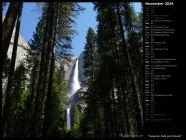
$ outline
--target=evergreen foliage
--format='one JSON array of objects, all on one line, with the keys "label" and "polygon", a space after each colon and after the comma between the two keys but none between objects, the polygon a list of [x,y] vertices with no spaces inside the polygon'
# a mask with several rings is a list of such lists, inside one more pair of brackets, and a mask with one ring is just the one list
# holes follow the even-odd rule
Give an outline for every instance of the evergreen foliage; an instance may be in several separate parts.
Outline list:
[{"label": "evergreen foliage", "polygon": [[[97,138],[104,137],[108,138],[126,135],[133,137],[142,134],[143,118],[142,98],[143,94],[143,73],[142,69],[143,63],[143,51],[142,53],[143,44],[142,13],[135,14],[132,3],[120,2],[115,3],[109,2],[95,2],[94,7],[97,12],[97,31],[94,31],[91,27],[87,30],[86,41],[84,48],[83,66],[85,79],[83,92],[79,89],[78,94],[83,94],[83,101],[71,107],[71,130],[67,130],[66,117],[67,93],[67,87],[65,71],[65,65],[62,60],[71,57],[71,43],[73,36],[77,35],[75,30],[72,27],[79,12],[84,10],[78,3],[72,2],[46,2],[42,3],[42,15],[38,23],[32,39],[29,42],[30,49],[28,47],[26,57],[15,69],[15,64],[19,33],[22,9],[22,3],[11,2],[2,26],[3,30],[3,65],[2,69],[3,89],[3,130],[2,137],[49,137],[53,138],[74,137]],[[7,58],[7,51],[9,47],[13,29],[16,23],[16,33],[14,41],[14,47],[11,60]],[[6,22],[11,19],[10,25]],[[3,7],[7,3],[3,3]]]}]

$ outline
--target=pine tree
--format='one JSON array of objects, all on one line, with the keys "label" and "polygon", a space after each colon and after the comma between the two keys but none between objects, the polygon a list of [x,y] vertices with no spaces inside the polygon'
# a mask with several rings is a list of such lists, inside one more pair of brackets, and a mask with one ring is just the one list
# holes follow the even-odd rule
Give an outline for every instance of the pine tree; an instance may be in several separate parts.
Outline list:
[{"label": "pine tree", "polygon": [[[129,71],[131,78],[131,85],[133,89],[133,93],[135,97],[136,96],[137,101],[138,105],[138,107],[136,107],[136,109],[137,113],[139,108],[140,115],[141,119],[137,121],[140,121],[141,125],[139,126],[142,127],[143,123],[143,114],[142,101],[139,85],[139,83],[137,83],[137,78],[134,71],[134,67],[132,63],[131,56],[128,50],[128,45],[127,47],[126,41],[124,35],[124,30],[123,28],[121,16],[119,8],[119,4],[116,4],[117,14],[119,23],[120,33],[122,39],[123,47],[123,54],[126,55],[127,62],[129,67]],[[126,5],[123,5],[126,7],[124,7],[127,12],[128,12],[127,15],[129,15],[129,17],[125,19],[128,19],[127,27],[128,29],[128,35],[131,29],[132,31],[131,26],[132,28],[131,21],[131,17],[130,13],[131,14],[129,10],[130,7]],[[124,16],[127,17],[126,15]]]},{"label": "pine tree", "polygon": [[51,99],[51,94],[53,79],[54,66],[55,62],[55,48],[56,32],[57,28],[56,25],[57,27],[58,15],[59,3],[57,3],[53,6],[55,6],[54,15],[53,21],[51,22],[55,22],[53,24],[53,29],[54,27],[52,37],[51,53],[50,69],[49,73],[49,77],[47,96],[45,109],[45,113],[43,127],[43,136],[45,137],[47,134],[48,124],[48,120],[47,120],[50,113],[48,107],[49,109],[50,97]]},{"label": "pine tree", "polygon": [[61,64],[59,69],[55,67],[55,69],[53,79],[52,89],[51,91],[51,95],[47,97],[48,99],[48,105],[46,106],[48,110],[47,111],[49,112],[45,119],[46,119],[47,122],[46,131],[43,136],[46,137],[64,137],[65,133],[66,133],[65,122],[65,116],[64,111],[65,113],[66,94],[67,93],[66,84],[64,78],[65,73],[64,71],[63,64]]},{"label": "pine tree", "polygon": [[3,137],[6,137],[6,133],[7,125],[8,118],[10,114],[10,100],[12,92],[13,80],[14,74],[14,70],[16,57],[18,42],[19,34],[21,18],[22,10],[23,3],[21,3],[21,5],[18,9],[17,21],[15,35],[13,47],[11,62],[9,70],[8,82],[7,85],[6,94],[5,103],[3,111]]},{"label": "pine tree", "polygon": [[24,109],[24,102],[26,99],[27,93],[25,87],[26,87],[25,84],[27,83],[25,83],[27,79],[26,74],[26,69],[23,62],[21,62],[17,68],[16,68],[14,76],[14,84],[12,88],[11,105],[10,109],[11,113],[9,115],[8,125],[7,132],[7,137],[21,137],[23,135],[23,131],[22,127],[25,125],[22,120],[23,120],[23,115],[22,113]]},{"label": "pine tree", "polygon": [[[60,50],[60,46],[62,50],[69,49],[70,38],[72,38],[68,36],[73,34],[70,33],[72,32],[68,33],[68,31],[71,31],[69,26],[72,22],[72,16],[78,11],[77,6],[77,4],[73,3],[65,3],[64,5],[68,7],[69,8],[64,10],[67,10],[62,12],[60,10],[62,9],[63,5],[61,4],[56,7],[60,6],[59,11],[55,9],[55,4],[59,4],[54,2],[50,3],[46,4],[46,7],[48,7],[46,19],[46,24],[44,33],[44,37],[43,50],[42,50],[40,66],[38,82],[37,87],[37,91],[36,96],[34,113],[33,120],[32,131],[31,135],[35,137],[39,137],[41,133],[42,124],[41,123],[41,114],[43,110],[43,104],[45,99],[46,81],[49,81],[49,86],[48,84],[49,90],[48,95],[51,95],[50,90],[52,86],[52,83],[48,79],[46,75],[48,75],[48,70],[49,62],[51,62],[50,80],[51,79],[52,79],[53,70],[54,58],[54,54],[52,54],[52,61],[50,61],[50,56],[51,52],[53,53],[55,49],[53,49],[56,42],[56,50]],[[65,31],[66,29],[67,34],[61,34],[63,30]],[[65,21],[67,22],[63,22],[62,17],[65,16]],[[58,21],[58,25],[56,30],[55,27],[57,21]],[[58,18],[57,13],[58,13],[60,13]],[[60,14],[63,14],[60,18],[61,15]],[[62,42],[66,41],[65,42],[65,43]],[[62,25],[61,27],[59,26]],[[51,35],[52,37],[49,36]]]},{"label": "pine tree", "polygon": [[84,66],[83,64],[84,69],[84,73],[85,77],[87,77],[86,81],[91,82],[89,81],[93,82],[93,69],[94,55],[95,47],[96,39],[96,35],[93,29],[89,27],[88,32],[87,30],[86,43],[84,48],[85,52],[84,50],[84,56],[83,61],[84,59]]},{"label": "pine tree", "polygon": [[[141,121],[140,115],[140,106],[141,98],[139,101],[137,95],[136,88],[140,90],[138,82],[134,78],[139,78],[139,75],[136,75],[137,69],[136,63],[139,58],[136,54],[140,51],[134,48],[138,46],[139,38],[135,37],[134,33],[131,37],[131,32],[124,32],[124,29],[130,29],[134,28],[134,25],[128,23],[134,22],[131,15],[135,13],[130,13],[131,9],[122,3],[98,3],[100,2],[94,4],[97,11],[97,17],[98,25],[96,47],[94,81],[92,84],[88,85],[88,89],[86,93],[86,100],[87,106],[84,117],[85,118],[81,121],[87,125],[81,126],[81,130],[86,132],[81,133],[83,136],[104,137],[118,137],[125,134],[131,134],[131,136],[141,133],[142,126],[140,125]],[[131,48],[129,53],[127,44],[130,44]],[[119,12],[124,9],[125,13],[123,15]],[[92,96],[90,93],[90,88],[93,87]],[[123,21],[127,18],[126,22]]]},{"label": "pine tree", "polygon": [[[73,19],[74,14],[76,14],[76,4],[74,3],[68,3],[62,4],[58,3],[54,3],[55,11],[54,9],[53,25],[53,29],[52,40],[51,51],[50,70],[49,76],[46,102],[45,109],[45,113],[43,127],[43,136],[45,137],[47,136],[47,132],[49,129],[49,127],[47,127],[51,124],[46,120],[50,119],[50,112],[48,108],[49,108],[50,100],[52,92],[52,86],[54,66],[55,61],[58,59],[68,55],[68,53],[64,51],[71,49],[69,48],[71,47],[70,42],[73,34],[73,30],[70,28],[69,23],[70,25],[73,21],[72,17]],[[61,41],[64,44],[60,44]],[[59,51],[57,52],[57,54],[55,50]],[[59,52],[61,52],[60,56],[59,53]]]},{"label": "pine tree", "polygon": [[[86,96],[85,98],[89,104],[93,104],[96,105],[96,97],[95,99],[93,92],[94,94],[94,89],[93,85],[94,81],[94,77],[95,61],[96,44],[96,35],[93,29],[89,27],[88,32],[87,30],[86,43],[84,49],[84,54],[83,58],[84,62],[83,69],[84,67],[84,76],[86,77],[85,81],[85,85],[88,86],[87,92],[84,94],[87,94],[87,98]],[[96,129],[95,127],[97,126],[96,117],[92,114],[92,117],[88,119],[93,119],[94,121],[94,126],[92,126],[95,131]],[[97,114],[94,112],[87,112],[91,110],[88,109],[87,108],[85,113],[91,113]],[[89,98],[93,99],[88,101],[88,100]],[[85,118],[84,118],[85,120],[89,118]],[[83,124],[81,124],[82,126],[83,128]],[[88,123],[90,122],[85,122]],[[86,115],[84,116],[86,117]]]},{"label": "pine tree", "polygon": [[72,137],[79,137],[79,133],[80,119],[80,111],[78,107],[78,105],[74,105],[76,106],[73,106],[71,112],[72,112],[72,116],[71,121],[72,119],[71,123],[72,121],[72,130],[71,128],[72,133]]},{"label": "pine tree", "polygon": [[37,81],[39,73],[39,68],[40,60],[42,49],[42,45],[44,36],[44,32],[45,24],[44,25],[45,19],[45,13],[44,11],[40,20],[37,25],[35,33],[33,35],[33,39],[30,40],[29,43],[30,48],[28,50],[27,48],[26,64],[26,68],[28,72],[29,76],[28,85],[28,90],[29,94],[28,94],[26,102],[25,102],[23,114],[25,114],[24,119],[25,123],[24,127],[23,127],[25,131],[23,132],[25,133],[24,135],[28,137],[30,136],[31,126],[33,116],[34,108],[34,101],[36,94],[37,85]]},{"label": "pine tree", "polygon": [[52,34],[52,30],[53,22],[50,22],[51,19],[53,19],[53,14],[54,3],[48,3],[48,8],[47,12],[46,25],[44,33],[43,47],[42,51],[40,67],[38,82],[36,95],[35,106],[33,120],[31,136],[35,137],[39,137],[40,135],[41,129],[40,131],[41,123],[41,115],[43,107],[43,103],[45,94],[45,88],[47,77],[46,77],[48,69],[49,59],[50,53],[50,49],[52,42],[52,41],[49,36],[50,35]]}]

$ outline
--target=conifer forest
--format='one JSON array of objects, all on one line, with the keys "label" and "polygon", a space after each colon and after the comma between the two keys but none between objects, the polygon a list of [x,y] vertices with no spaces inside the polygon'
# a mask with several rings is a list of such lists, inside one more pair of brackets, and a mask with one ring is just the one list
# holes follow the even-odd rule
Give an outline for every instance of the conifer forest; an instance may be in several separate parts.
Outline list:
[{"label": "conifer forest", "polygon": [[[142,100],[143,96],[143,19],[142,6],[141,12],[135,13],[133,2],[91,2],[96,13],[97,31],[91,27],[87,29],[82,53],[79,57],[75,57],[71,49],[80,47],[78,46],[72,46],[73,37],[78,35],[77,31],[71,26],[76,22],[78,15],[83,13],[86,9],[76,2],[34,2],[40,9],[41,15],[31,38],[25,47],[25,42],[21,43],[21,39],[20,28],[23,21],[22,15],[24,6],[26,2],[2,2],[2,12],[7,6],[7,10],[4,16],[2,14],[2,62],[1,62],[2,76],[2,137],[6,138],[13,137],[18,137],[28,138],[32,137],[47,138],[108,138],[131,137],[136,137],[143,134],[143,104]],[[88,19],[84,19],[85,22],[92,22]]]}]

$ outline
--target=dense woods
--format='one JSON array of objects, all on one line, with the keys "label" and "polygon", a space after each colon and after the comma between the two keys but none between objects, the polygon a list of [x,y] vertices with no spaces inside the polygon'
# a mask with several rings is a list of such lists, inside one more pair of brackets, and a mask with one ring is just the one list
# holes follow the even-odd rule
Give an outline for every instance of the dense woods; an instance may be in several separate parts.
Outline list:
[{"label": "dense woods", "polygon": [[[45,2],[41,3],[42,13],[32,38],[29,42],[30,48],[27,48],[27,56],[16,67],[16,55],[21,22],[22,9],[24,6],[24,2],[9,2],[8,9],[2,24],[2,54],[3,58],[2,69],[2,107],[2,116],[3,120],[2,127],[2,137],[9,137],[86,137],[121,137],[125,135],[129,137],[134,137],[143,133],[143,105],[142,101],[143,93],[143,73],[142,69],[143,65],[143,46],[142,13],[135,14],[133,4],[124,2],[116,3],[107,2],[107,3],[94,2],[94,9],[97,13],[97,31],[94,31],[91,27],[87,30],[86,41],[83,52],[84,85],[86,90],[82,91],[77,91],[83,94],[81,103],[73,106],[70,111],[71,117],[71,129],[67,129],[66,111],[67,97],[67,83],[65,79],[65,71],[63,59],[68,59],[72,56],[71,49],[71,45],[72,39],[76,32],[71,25],[75,23],[75,19],[80,12],[84,10],[78,3],[72,2],[51,2],[49,3]],[[15,35],[13,41],[13,50],[10,60],[7,56],[7,52],[11,43],[11,38],[15,27]],[[3,3],[3,6],[8,4]],[[83,108],[80,104],[83,104]]]},{"label": "dense woods", "polygon": [[85,74],[89,76],[88,83],[89,83],[86,95],[87,106],[84,117],[83,127],[85,127],[82,132],[82,136],[101,137],[118,137],[121,135],[129,135],[133,136],[142,133],[143,114],[142,109],[142,53],[139,51],[142,47],[141,30],[142,18],[135,15],[134,10],[129,3],[95,3],[95,8],[97,11],[98,28],[96,38],[92,29],[88,30],[87,38],[88,38],[85,48]]}]

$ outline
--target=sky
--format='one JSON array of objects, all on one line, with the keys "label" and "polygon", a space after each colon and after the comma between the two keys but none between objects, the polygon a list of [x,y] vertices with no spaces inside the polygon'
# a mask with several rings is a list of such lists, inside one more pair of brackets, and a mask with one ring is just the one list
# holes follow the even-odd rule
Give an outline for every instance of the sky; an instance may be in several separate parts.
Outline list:
[{"label": "sky", "polygon": [[[76,30],[78,33],[78,35],[75,35],[72,40],[72,54],[76,57],[78,57],[83,50],[86,40],[86,36],[88,28],[91,27],[96,31],[97,30],[96,11],[93,10],[93,4],[90,2],[82,2],[78,3],[84,8],[85,8],[85,10],[79,14],[75,20],[76,24],[71,27]],[[21,24],[21,34],[23,37],[27,42],[32,38],[33,34],[33,33],[41,15],[41,8],[38,4],[31,2],[33,3],[28,2],[24,2],[23,9]],[[141,3],[134,3],[134,8],[136,12],[140,12],[141,10]],[[3,13],[5,16],[8,5],[4,8]]]}]

